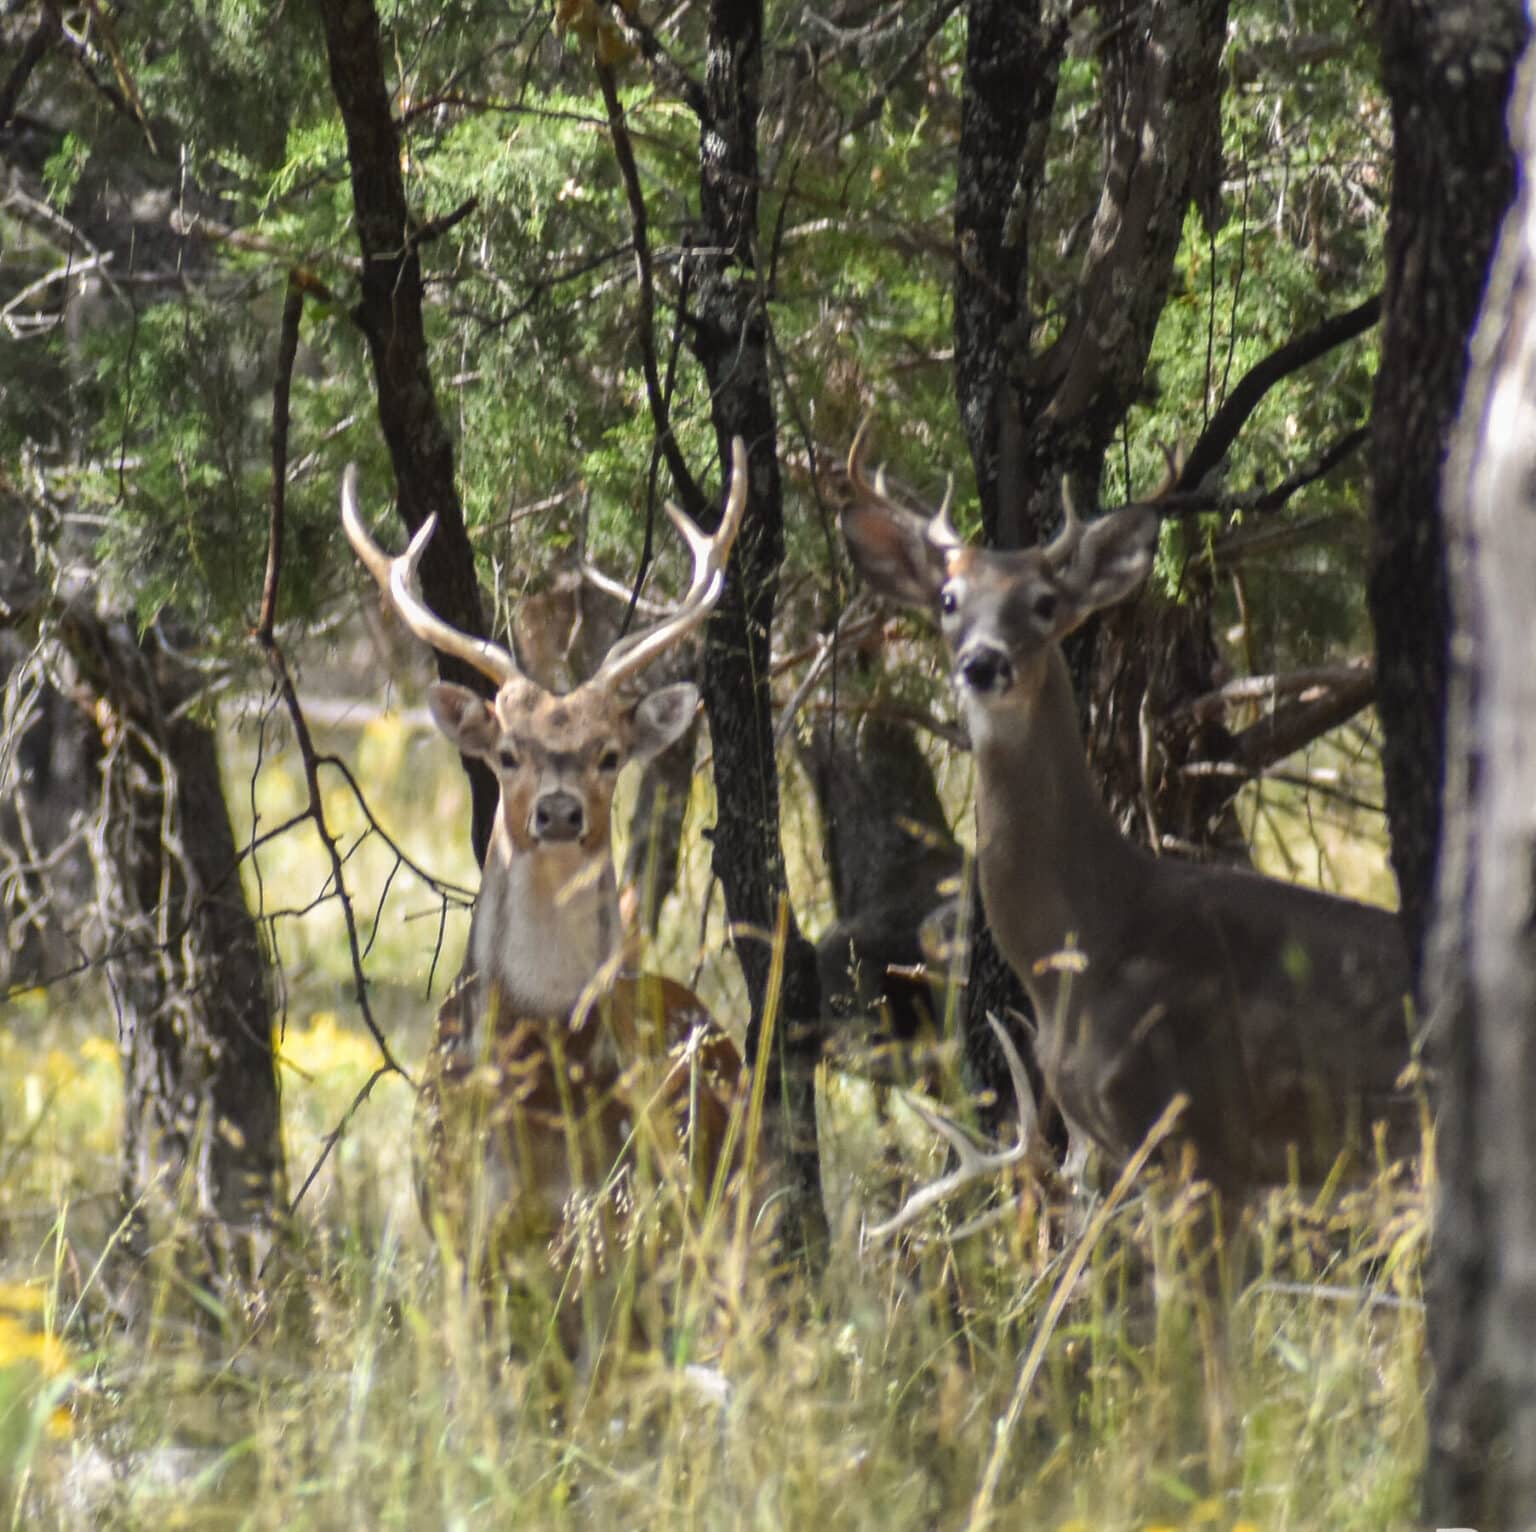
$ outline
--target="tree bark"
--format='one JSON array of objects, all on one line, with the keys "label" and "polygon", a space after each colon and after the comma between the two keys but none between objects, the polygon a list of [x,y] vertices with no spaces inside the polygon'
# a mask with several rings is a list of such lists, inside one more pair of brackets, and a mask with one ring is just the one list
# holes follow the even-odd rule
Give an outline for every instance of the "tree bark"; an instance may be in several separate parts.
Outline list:
[{"label": "tree bark", "polygon": [[773,936],[783,912],[785,933],[774,1064],[768,1098],[794,1191],[785,1232],[788,1246],[816,1255],[826,1244],[814,1107],[814,1068],[821,1049],[816,951],[801,933],[789,905],[779,826],[779,788],[769,689],[770,636],[784,547],[782,489],[777,458],[777,423],[770,378],[767,319],[757,281],[758,169],[757,130],[762,54],[761,0],[714,0],[709,9],[704,111],[700,139],[701,219],[690,257],[693,275],[690,343],[707,377],[721,464],[729,464],[731,438],[742,436],[749,453],[749,497],[722,598],[707,627],[703,687],[713,749],[718,809],[713,838],[713,867],[721,882],[752,1007],[747,1040],[747,1062],[758,1068],[763,1020],[769,997]]},{"label": "tree bark", "polygon": [[1378,0],[1383,80],[1391,101],[1394,142],[1393,189],[1387,228],[1382,351],[1373,406],[1373,545],[1369,600],[1377,647],[1378,707],[1384,734],[1382,754],[1392,855],[1411,958],[1418,972],[1433,895],[1443,764],[1448,609],[1438,502],[1441,472],[1466,373],[1466,353],[1495,239],[1513,191],[1513,167],[1503,115],[1525,25],[1519,0],[1450,5],[1437,0]]},{"label": "tree bark", "polygon": [[[363,259],[360,297],[352,316],[365,336],[373,366],[380,422],[395,473],[399,513],[411,535],[433,514],[438,528],[419,565],[422,592],[430,608],[457,629],[478,637],[488,636],[479,587],[455,481],[453,445],[435,398],[424,323],[420,248],[426,235],[409,213],[400,166],[400,143],[383,69],[378,17],[372,0],[320,0],[333,91],[345,125],[358,240]],[[483,761],[461,756],[472,794],[472,839],[476,860],[483,863],[499,796],[495,775]],[[486,678],[460,660],[436,654],[439,675],[490,696],[493,688]]]},{"label": "tree bark", "polygon": [[95,618],[74,606],[61,621],[61,635],[100,733],[100,799],[89,844],[125,1076],[124,1202],[142,1239],[162,1237],[180,1213],[192,1213],[208,1243],[214,1272],[252,1273],[242,1235],[265,1233],[284,1204],[284,1167],[265,950],[244,898],[213,733],[190,712],[202,679],[162,643],[158,627],[136,639],[127,621]]},{"label": "tree bark", "polygon": [[[907,724],[870,715],[860,719],[828,715],[814,721],[799,753],[816,801],[838,920],[817,944],[823,1010],[831,1018],[878,1016],[892,1038],[910,1043],[943,1020],[943,997],[927,979],[903,971],[925,963],[923,928],[948,899],[964,864],[964,853],[951,833],[928,761]],[[935,963],[932,978],[943,981],[944,967]]]},{"label": "tree bark", "polygon": [[[1067,475],[1087,505],[1096,498],[1103,456],[1140,385],[1168,290],[1186,210],[1193,200],[1213,215],[1219,184],[1221,78],[1217,68],[1226,34],[1227,0],[1121,0],[1100,8],[1105,170],[1083,273],[1059,336],[1041,352],[1031,350],[1030,215],[1044,167],[1045,133],[1067,36],[1064,23],[1045,24],[1039,4],[970,0],[956,210],[956,385],[976,471],[986,542],[1009,548],[1035,542],[1059,515],[1058,487]],[[1012,1099],[1006,1069],[985,1017],[1028,1010],[1021,985],[997,953],[982,913],[977,926],[963,1033],[972,1078],[1002,1104]],[[1091,629],[1071,653],[1083,696],[1089,695],[1093,639]],[[1121,729],[1102,752],[1110,762],[1136,756]],[[1213,645],[1185,635],[1187,654],[1209,654]],[[1134,720],[1138,709],[1121,707],[1119,717]]]},{"label": "tree bark", "polygon": [[[1526,183],[1501,236],[1471,354],[1467,395],[1452,437],[1445,479],[1444,524],[1452,631],[1442,850],[1425,975],[1432,1052],[1440,1077],[1439,1191],[1430,1271],[1428,1333],[1434,1370],[1426,1492],[1429,1521],[1499,1529],[1536,1526],[1536,1115],[1530,1108],[1536,1089],[1536,632],[1528,611],[1536,580],[1536,191],[1536,50],[1526,49],[1510,120]],[[1489,97],[1505,78],[1496,67],[1479,86]],[[1493,29],[1476,32],[1480,48]]]}]

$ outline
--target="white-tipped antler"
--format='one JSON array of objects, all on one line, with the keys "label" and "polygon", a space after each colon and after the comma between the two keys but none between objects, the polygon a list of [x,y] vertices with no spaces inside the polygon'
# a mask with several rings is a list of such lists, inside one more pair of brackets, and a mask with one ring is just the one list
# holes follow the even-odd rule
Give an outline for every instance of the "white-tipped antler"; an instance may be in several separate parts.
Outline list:
[{"label": "white-tipped antler", "polygon": [[390,558],[372,540],[362,522],[358,504],[358,471],[355,463],[346,466],[341,489],[341,518],[348,540],[408,629],[419,639],[443,653],[458,658],[500,684],[523,678],[511,653],[497,644],[465,634],[442,620],[425,605],[416,588],[416,572],[422,555],[436,528],[436,515],[429,516],[419,529],[404,554]]},{"label": "white-tipped antler", "polygon": [[1076,551],[1083,535],[1084,525],[1077,513],[1068,476],[1064,475],[1061,482],[1061,496],[1063,508],[1063,525],[1049,544],[1042,550],[1044,558],[1053,565],[1061,565],[1068,562]]},{"label": "white-tipped antler", "polygon": [[[870,417],[866,416],[859,426],[849,450],[847,470],[850,485],[856,497],[880,502],[908,516],[913,514],[896,503],[889,493],[883,466],[876,469],[873,484],[864,476],[863,459],[870,428]],[[951,474],[947,479],[945,495],[937,512],[921,524],[923,534],[930,546],[936,549],[952,549],[962,546],[963,540],[951,521],[954,482]]]},{"label": "white-tipped antler", "polygon": [[987,1019],[1004,1053],[1018,1104],[1019,1126],[1017,1141],[1006,1149],[981,1151],[961,1127],[909,1096],[906,1101],[928,1126],[951,1146],[959,1162],[955,1170],[915,1191],[892,1217],[863,1231],[865,1240],[879,1241],[905,1228],[970,1182],[996,1175],[1025,1159],[1034,1145],[1036,1119],[1034,1100],[1020,1055],[1007,1032],[994,1015],[988,1013]]},{"label": "white-tipped antler", "polygon": [[925,534],[929,543],[938,548],[959,548],[964,541],[950,518],[953,504],[954,480],[952,474],[947,476],[945,494],[938,510],[928,523]]},{"label": "white-tipped antler", "polygon": [[592,681],[611,687],[638,672],[700,625],[714,608],[724,588],[726,563],[742,521],[748,494],[748,462],[744,441],[738,436],[732,440],[732,466],[726,501],[719,526],[713,535],[705,535],[687,515],[671,502],[666,502],[666,513],[687,541],[692,554],[693,570],[688,591],[680,605],[653,627],[619,641],[606,655]]}]

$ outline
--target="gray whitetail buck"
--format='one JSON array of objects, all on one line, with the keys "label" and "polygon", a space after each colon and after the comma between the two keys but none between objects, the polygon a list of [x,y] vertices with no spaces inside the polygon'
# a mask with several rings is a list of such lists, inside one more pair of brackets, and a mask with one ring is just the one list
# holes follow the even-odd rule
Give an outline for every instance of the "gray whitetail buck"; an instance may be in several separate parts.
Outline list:
[{"label": "gray whitetail buck", "polygon": [[748,493],[745,447],[735,440],[727,503],[716,534],[706,537],[680,510],[666,508],[693,553],[692,581],[681,604],[650,628],[616,642],[588,681],[559,696],[526,679],[508,649],[456,631],[427,608],[416,590],[416,568],[436,525],[429,517],[402,556],[389,558],[371,541],[358,512],[356,469],[348,467],[342,486],[342,519],[350,543],[408,629],[425,643],[467,662],[500,685],[492,702],[461,686],[438,682],[429,689],[430,710],[440,729],[462,753],[484,759],[499,778],[500,798],[459,983],[442,1006],[416,1112],[417,1193],[428,1223],[438,1224],[472,1269],[507,1276],[519,1287],[581,1295],[561,1308],[561,1334],[572,1352],[593,1336],[592,1275],[618,1263],[624,1243],[615,1222],[663,1182],[697,1200],[710,1190],[737,1094],[741,1065],[736,1049],[690,992],[663,977],[625,972],[624,929],[610,843],[610,814],[620,769],[663,750],[688,728],[698,704],[697,688],[682,682],[634,698],[627,686],[656,658],[698,627],[717,603]]},{"label": "gray whitetail buck", "polygon": [[857,439],[848,463],[853,496],[841,522],[854,562],[875,590],[935,615],[944,636],[976,763],[976,844],[983,904],[998,946],[1025,985],[1036,1011],[1039,1064],[1075,1135],[1084,1133],[1118,1163],[1129,1157],[1177,1093],[1188,1096],[1177,1139],[1196,1149],[1199,1172],[1222,1191],[1327,1174],[1341,1150],[1370,1147],[1374,1123],[1387,1121],[1395,1148],[1412,1148],[1419,1113],[1399,1079],[1410,1058],[1409,967],[1397,920],[1386,911],[1235,869],[1158,858],[1124,838],[1103,806],[1088,772],[1071,685],[1058,642],[1094,612],[1130,596],[1152,567],[1160,516],[1149,504],[1131,504],[1084,525],[1067,502],[1065,527],[1049,546],[1004,552],[964,547],[943,509],[929,520],[890,502],[882,479],[865,480]]}]

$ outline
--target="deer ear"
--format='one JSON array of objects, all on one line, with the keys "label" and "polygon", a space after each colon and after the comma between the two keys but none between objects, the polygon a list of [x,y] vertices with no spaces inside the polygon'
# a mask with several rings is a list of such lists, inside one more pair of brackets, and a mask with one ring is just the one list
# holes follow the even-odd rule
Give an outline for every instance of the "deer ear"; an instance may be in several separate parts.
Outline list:
[{"label": "deer ear", "polygon": [[1068,599],[1071,616],[1062,631],[1069,631],[1093,612],[1120,602],[1141,586],[1153,564],[1161,522],[1156,511],[1134,504],[1087,524],[1068,564],[1057,572],[1058,582]]},{"label": "deer ear", "polygon": [[925,521],[894,506],[857,502],[843,511],[840,524],[855,566],[874,590],[908,605],[930,608],[945,579],[944,554],[927,538]]},{"label": "deer ear", "polygon": [[454,683],[436,682],[428,687],[429,709],[438,728],[465,755],[487,757],[491,755],[500,737],[500,725],[486,700],[468,688]]},{"label": "deer ear", "polygon": [[633,711],[634,733],[631,758],[645,760],[655,756],[682,737],[692,723],[699,704],[700,693],[693,683],[683,682],[661,688],[649,694],[638,702]]}]

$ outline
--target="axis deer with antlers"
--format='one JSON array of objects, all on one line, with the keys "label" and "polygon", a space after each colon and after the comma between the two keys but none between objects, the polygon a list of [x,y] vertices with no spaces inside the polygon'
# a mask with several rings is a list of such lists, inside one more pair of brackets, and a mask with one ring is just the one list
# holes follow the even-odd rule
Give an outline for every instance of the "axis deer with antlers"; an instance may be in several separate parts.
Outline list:
[{"label": "axis deer with antlers", "polygon": [[719,528],[709,537],[670,503],[667,512],[692,549],[692,580],[681,604],[648,629],[617,641],[585,684],[560,696],[525,678],[509,650],[454,630],[425,606],[417,591],[416,568],[436,525],[430,517],[401,556],[389,558],[372,541],[359,515],[356,468],[348,467],[342,486],[342,519],[348,540],[408,629],[424,642],[471,665],[499,684],[493,701],[454,683],[432,684],[428,703],[437,726],[462,753],[486,760],[499,779],[500,798],[459,983],[442,1006],[416,1112],[416,1191],[428,1224],[439,1224],[472,1270],[501,1272],[526,1289],[563,1283],[583,1299],[561,1307],[561,1334],[572,1353],[593,1339],[593,1275],[620,1258],[616,1231],[623,1212],[663,1183],[697,1200],[711,1189],[742,1071],[738,1052],[691,993],[669,979],[626,972],[624,930],[610,844],[610,814],[621,768],[665,749],[688,728],[699,702],[697,688],[684,681],[635,698],[628,687],[650,663],[696,629],[717,603],[747,497],[746,453],[740,438],[733,442],[729,491]]},{"label": "axis deer with antlers", "polygon": [[1061,640],[1095,611],[1129,597],[1150,572],[1160,519],[1152,504],[1131,504],[1084,524],[1065,495],[1066,524],[1048,546],[1005,552],[965,547],[943,509],[926,519],[891,502],[881,476],[869,484],[860,467],[862,431],[848,459],[852,496],[841,522],[854,562],[874,589],[938,619],[976,765],[976,851],[985,910],[1001,952],[1023,981],[1036,1011],[1038,1061],[1071,1127],[1123,1164],[1177,1094],[1189,1098],[1174,1140],[1194,1148],[1199,1172],[1223,1192],[1327,1174],[1342,1150],[1370,1146],[1373,1126],[1384,1119],[1404,1149],[1418,1125],[1416,1102],[1398,1082],[1410,1057],[1408,960],[1392,913],[1239,870],[1158,858],[1123,837],[1090,780]]}]

